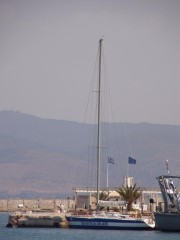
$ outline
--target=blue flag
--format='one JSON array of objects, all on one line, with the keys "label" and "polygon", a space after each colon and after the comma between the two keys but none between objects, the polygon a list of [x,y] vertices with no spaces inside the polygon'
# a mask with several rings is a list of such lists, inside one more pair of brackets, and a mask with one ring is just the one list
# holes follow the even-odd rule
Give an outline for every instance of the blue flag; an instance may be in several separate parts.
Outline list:
[{"label": "blue flag", "polygon": [[108,157],[108,163],[114,164],[114,159],[112,157]]},{"label": "blue flag", "polygon": [[128,163],[131,164],[136,164],[136,159],[135,159],[131,157],[128,158]]}]

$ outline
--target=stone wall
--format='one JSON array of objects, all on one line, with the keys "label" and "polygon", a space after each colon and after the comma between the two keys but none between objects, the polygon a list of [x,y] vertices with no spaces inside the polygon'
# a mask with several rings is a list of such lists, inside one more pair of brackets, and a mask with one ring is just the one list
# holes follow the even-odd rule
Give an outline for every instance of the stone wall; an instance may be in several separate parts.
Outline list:
[{"label": "stone wall", "polygon": [[60,208],[60,204],[62,204],[66,210],[72,210],[75,208],[75,204],[74,200],[68,199],[0,199],[0,211],[16,211],[22,209],[22,210],[33,211],[40,211],[44,210],[49,211],[53,210],[58,209]]}]

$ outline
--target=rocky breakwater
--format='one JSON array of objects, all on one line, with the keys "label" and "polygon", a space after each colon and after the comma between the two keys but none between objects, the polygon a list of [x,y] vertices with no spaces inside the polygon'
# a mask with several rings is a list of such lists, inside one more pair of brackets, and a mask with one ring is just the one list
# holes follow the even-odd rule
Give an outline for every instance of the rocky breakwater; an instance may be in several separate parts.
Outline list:
[{"label": "rocky breakwater", "polygon": [[3,212],[12,212],[21,210],[22,211],[27,211],[38,212],[49,211],[49,212],[53,211],[60,210],[60,206],[63,205],[65,210],[67,211],[72,210],[74,210],[75,206],[75,204],[74,200],[70,199],[43,199],[39,198],[41,199],[0,199],[0,211]]}]

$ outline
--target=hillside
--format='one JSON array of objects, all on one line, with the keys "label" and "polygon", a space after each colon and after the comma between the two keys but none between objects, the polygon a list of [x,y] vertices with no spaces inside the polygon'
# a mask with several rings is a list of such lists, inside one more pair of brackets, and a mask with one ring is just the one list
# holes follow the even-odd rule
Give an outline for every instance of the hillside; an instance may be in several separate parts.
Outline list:
[{"label": "hillside", "polygon": [[[44,119],[22,113],[11,111],[2,111],[0,114],[0,197],[56,197],[64,195],[68,195],[72,193],[72,187],[90,186],[89,179],[95,177],[95,175],[89,175],[90,169],[96,168],[88,160],[88,152],[89,138],[88,133],[93,131],[93,125],[67,121]],[[163,125],[144,123],[136,124],[110,123],[105,127],[109,129],[108,140],[109,154],[114,158],[115,164],[110,166],[109,173],[109,186],[121,186],[123,177],[126,176],[128,166],[127,161],[128,155],[130,154],[137,159],[137,164],[129,167],[129,174],[134,177],[138,185],[143,186],[157,186],[155,178],[161,174],[166,173],[165,160],[169,159],[171,174],[179,174],[180,164],[179,158],[180,154],[180,126]],[[101,181],[103,186],[106,186],[106,160],[102,164],[102,170]]]}]

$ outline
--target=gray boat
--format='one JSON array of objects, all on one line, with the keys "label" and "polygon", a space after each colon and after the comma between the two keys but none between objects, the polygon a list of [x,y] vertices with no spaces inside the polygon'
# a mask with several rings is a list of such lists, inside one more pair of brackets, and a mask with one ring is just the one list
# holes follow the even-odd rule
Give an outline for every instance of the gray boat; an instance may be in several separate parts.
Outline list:
[{"label": "gray boat", "polygon": [[180,231],[180,196],[177,192],[174,182],[175,179],[180,179],[180,176],[179,176],[162,175],[157,178],[161,191],[164,202],[164,209],[159,209],[159,211],[154,213],[155,220],[157,228],[162,231]]}]

